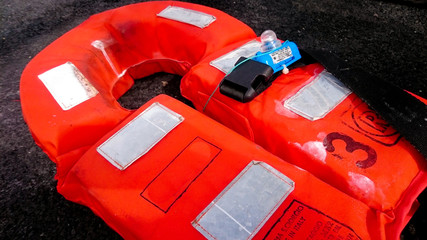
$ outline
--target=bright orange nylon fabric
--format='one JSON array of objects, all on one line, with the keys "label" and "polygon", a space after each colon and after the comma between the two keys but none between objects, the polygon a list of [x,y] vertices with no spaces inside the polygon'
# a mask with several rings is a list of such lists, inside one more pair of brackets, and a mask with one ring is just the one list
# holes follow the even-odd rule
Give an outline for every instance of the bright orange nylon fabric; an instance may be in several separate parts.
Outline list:
[{"label": "bright orange nylon fabric", "polygon": [[[259,144],[276,155],[308,171],[338,189],[364,202],[374,209],[387,214],[392,220],[387,227],[387,236],[391,239],[397,239],[401,231],[417,207],[416,197],[427,187],[426,163],[421,155],[387,123],[383,120],[354,94],[350,95],[323,118],[313,121],[307,119],[284,107],[284,102],[295,94],[302,88],[313,81],[324,69],[319,63],[291,70],[289,74],[279,76],[267,90],[248,103],[240,103],[216,91],[205,109],[204,113]],[[202,111],[208,99],[225,74],[210,65],[210,62],[244,44],[249,41],[243,41],[213,54],[194,67],[181,83],[182,94],[193,103],[198,110]]]},{"label": "bright orange nylon fabric", "polygon": [[[124,109],[115,100],[130,88],[134,79],[162,71],[183,75],[205,57],[235,42],[252,39],[255,34],[249,27],[220,11],[198,5],[176,2],[156,2],[136,4],[105,12],[92,17],[50,45],[32,60],[23,73],[21,80],[21,98],[24,117],[37,143],[57,165],[58,191],[68,199],[88,206],[126,239],[169,239],[197,239],[203,236],[190,224],[203,210],[250,161],[256,160],[265,162],[293,180],[297,186],[254,237],[272,239],[284,237],[321,239],[328,236],[370,239],[383,239],[386,233],[383,226],[393,220],[388,214],[378,211],[322,182],[311,174],[279,159],[243,137],[176,101],[164,96],[154,99],[135,112]],[[185,120],[148,152],[122,172],[97,153],[96,148],[153,102],[159,102],[183,116]],[[97,95],[66,111],[61,108],[40,80],[38,75],[67,62],[72,62],[98,91]],[[159,17],[156,15],[170,4],[214,15],[217,20],[204,29]],[[179,189],[186,183],[187,169],[198,169],[202,172],[177,199],[171,192],[172,179]],[[213,160],[205,169],[198,159]],[[183,164],[178,166],[169,165],[174,159]],[[167,165],[177,167],[163,172]],[[293,154],[283,157],[288,161]],[[98,44],[103,44],[103,49],[97,48]]]},{"label": "bright orange nylon fabric", "polygon": [[[49,45],[28,64],[21,77],[21,99],[24,118],[37,143],[57,165],[59,183],[73,164],[92,144],[134,111],[122,108],[116,99],[128,90],[133,84],[133,80],[147,76],[157,72],[165,72],[183,75],[195,64],[205,56],[232,43],[255,36],[254,31],[240,21],[218,10],[198,5],[180,2],[167,1],[163,2],[148,2],[126,6],[101,13],[93,16]],[[73,63],[99,92],[96,96],[69,110],[64,112],[38,77],[38,75],[67,62]],[[215,16],[216,20],[208,26],[202,29],[192,25],[160,17],[156,15],[169,6],[175,6],[203,12]],[[96,48],[96,43],[104,46],[105,54],[100,48]]]},{"label": "bright orange nylon fabric", "polygon": [[[291,235],[296,239],[306,239],[311,235],[312,239],[322,239],[329,236],[357,239],[384,239],[383,223],[390,220],[385,214],[374,211],[363,203],[322,182],[311,174],[288,163],[269,153],[257,145],[218,123],[172,98],[162,95],[151,100],[143,106],[103,137],[74,164],[58,191],[68,199],[88,206],[110,226],[126,239],[205,239],[192,225],[193,221],[244,168],[253,160],[265,162],[295,182],[295,188],[256,235],[252,239],[275,239]],[[184,117],[185,120],[167,135],[148,152],[123,171],[116,168],[97,152],[96,148],[123,127],[155,101]],[[201,172],[190,171],[196,168]],[[184,185],[189,184],[183,192]],[[200,163],[205,167],[197,167]]]}]

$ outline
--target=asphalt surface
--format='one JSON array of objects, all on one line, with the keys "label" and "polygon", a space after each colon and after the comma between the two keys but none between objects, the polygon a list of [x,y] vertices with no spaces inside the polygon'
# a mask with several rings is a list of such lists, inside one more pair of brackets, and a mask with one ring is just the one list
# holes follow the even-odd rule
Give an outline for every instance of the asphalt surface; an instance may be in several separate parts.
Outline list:
[{"label": "asphalt surface", "polygon": [[[20,105],[19,86],[20,76],[26,64],[39,52],[51,42],[86,19],[93,14],[139,1],[61,0],[0,0],[0,9],[0,165],[0,239],[120,239],[120,236],[113,231],[87,208],[66,200],[55,191],[56,183],[53,178],[55,174],[55,166],[34,142],[22,117]],[[280,38],[292,40],[302,47],[330,50],[342,58],[391,83],[427,98],[426,4],[413,4],[407,1],[328,0],[318,1],[297,0],[291,1],[229,1],[215,0],[206,2],[198,1],[190,1],[219,9],[246,23],[260,35],[264,29],[273,29]],[[160,93],[164,93],[182,99],[179,95],[179,77],[166,74],[158,74],[150,78],[138,81],[135,87],[120,100],[125,107],[137,108],[149,99]],[[423,231],[427,225],[427,194],[425,190],[418,200],[422,205],[403,232],[402,239],[427,239],[427,234]],[[161,84],[164,80],[169,84]]]}]

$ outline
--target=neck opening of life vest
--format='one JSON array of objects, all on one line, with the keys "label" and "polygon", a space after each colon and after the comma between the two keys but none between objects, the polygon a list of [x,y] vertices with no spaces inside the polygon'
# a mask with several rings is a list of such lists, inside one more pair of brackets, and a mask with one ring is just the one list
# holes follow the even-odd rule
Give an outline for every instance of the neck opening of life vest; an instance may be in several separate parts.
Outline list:
[{"label": "neck opening of life vest", "polygon": [[[409,145],[398,137],[392,146],[399,149],[400,157],[407,162],[408,171],[397,180],[389,182],[390,186],[377,185],[390,179],[385,173],[381,181],[377,179],[385,169],[378,169],[372,164],[361,170],[330,163],[339,152],[330,148],[340,149],[342,142],[362,150],[360,158],[374,149],[376,164],[382,163],[382,148],[368,144],[348,133],[356,130],[346,125],[349,130],[327,132],[335,122],[314,127],[289,110],[266,114],[278,95],[270,93],[278,90],[277,83],[288,85],[280,91],[295,95],[297,86],[308,85],[320,74],[326,75],[319,64],[291,70],[288,74],[278,74],[298,59],[295,43],[266,38],[264,49],[254,57],[253,49],[260,50],[261,44],[251,28],[221,11],[194,4],[170,1],[140,3],[115,9],[95,15],[49,45],[28,64],[21,77],[21,100],[24,117],[36,142],[57,166],[58,191],[67,199],[87,206],[125,239],[373,239],[396,238],[413,210],[413,196],[404,192],[405,187],[415,195],[418,191],[413,185],[424,179],[414,167],[423,167],[414,151],[411,158],[407,156]],[[242,59],[242,67],[252,61],[261,64],[262,77],[255,77],[255,83],[266,86],[257,88],[246,105],[216,91],[204,111],[230,129],[171,97],[159,95],[134,111],[123,108],[116,100],[133,85],[133,80],[159,72],[165,72],[183,75],[182,92],[201,110],[212,92],[225,76],[223,71],[210,65],[212,61],[237,50],[244,51],[227,58],[231,65],[221,65],[231,69],[241,56],[249,60]],[[287,135],[272,128],[279,117]],[[338,183],[336,179],[357,181],[357,188]],[[297,133],[302,125],[306,126],[305,140]],[[318,148],[320,160],[306,153]],[[353,96],[346,106],[356,103],[357,98]],[[269,138],[260,130],[263,126],[268,132]],[[350,155],[340,155],[344,163]],[[325,129],[317,134],[314,129]],[[401,160],[392,163],[400,166]],[[263,108],[255,104],[266,104]],[[277,101],[278,107],[284,103]],[[325,171],[322,176],[320,166]]]}]

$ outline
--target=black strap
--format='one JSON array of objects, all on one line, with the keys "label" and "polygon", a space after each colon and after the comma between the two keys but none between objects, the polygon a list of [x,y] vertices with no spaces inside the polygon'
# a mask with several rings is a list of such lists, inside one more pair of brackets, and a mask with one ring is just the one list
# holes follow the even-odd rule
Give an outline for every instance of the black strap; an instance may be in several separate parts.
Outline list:
[{"label": "black strap", "polygon": [[427,159],[427,106],[416,98],[402,89],[383,80],[371,75],[359,68],[351,66],[344,61],[340,59],[335,55],[329,52],[318,50],[302,50],[303,53],[309,55],[326,68],[326,70],[342,81],[349,88],[398,131]]}]

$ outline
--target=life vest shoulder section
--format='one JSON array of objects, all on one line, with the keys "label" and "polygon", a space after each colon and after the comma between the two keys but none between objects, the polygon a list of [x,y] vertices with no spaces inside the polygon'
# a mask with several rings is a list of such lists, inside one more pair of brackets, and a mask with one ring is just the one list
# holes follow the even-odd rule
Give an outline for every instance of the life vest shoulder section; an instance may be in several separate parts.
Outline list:
[{"label": "life vest shoulder section", "polygon": [[[255,36],[253,30],[238,20],[218,10],[199,5],[181,2],[146,2],[114,9],[93,16],[52,43],[31,60],[23,72],[20,86],[23,115],[37,142],[53,161],[58,162],[59,157],[91,145],[129,115],[133,111],[122,108],[116,99],[128,90],[133,84],[134,79],[144,77],[157,72],[166,72],[183,75],[195,64],[204,57],[232,43]],[[203,23],[203,27],[196,26]]]}]

